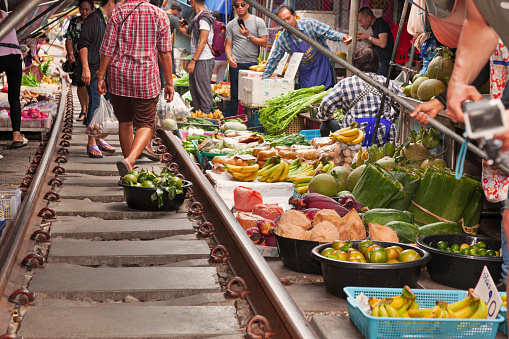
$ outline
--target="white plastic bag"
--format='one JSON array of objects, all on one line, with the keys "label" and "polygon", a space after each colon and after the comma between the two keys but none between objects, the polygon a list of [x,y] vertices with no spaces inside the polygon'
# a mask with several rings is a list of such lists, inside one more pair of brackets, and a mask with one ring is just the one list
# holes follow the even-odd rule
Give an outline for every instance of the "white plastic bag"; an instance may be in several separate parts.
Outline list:
[{"label": "white plastic bag", "polygon": [[181,119],[186,118],[191,116],[190,111],[187,107],[180,95],[176,92],[174,94],[173,100],[168,104],[171,112],[174,114],[177,119]]},{"label": "white plastic bag", "polygon": [[109,101],[106,100],[104,96],[100,96],[100,105],[95,111],[93,115],[92,119],[85,132],[90,136],[97,138],[104,138],[110,134],[118,132],[118,121],[114,114],[113,108]]}]

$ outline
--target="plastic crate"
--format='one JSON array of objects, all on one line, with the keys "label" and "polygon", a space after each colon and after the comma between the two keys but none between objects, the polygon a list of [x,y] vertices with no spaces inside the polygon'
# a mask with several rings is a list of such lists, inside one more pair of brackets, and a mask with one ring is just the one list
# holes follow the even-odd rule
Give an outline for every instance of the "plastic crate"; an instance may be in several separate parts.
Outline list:
[{"label": "plastic crate", "polygon": [[222,125],[226,120],[237,119],[241,119],[241,122],[247,126],[247,122],[248,120],[246,115],[244,114],[240,114],[238,115],[225,117],[221,119],[220,120],[220,125]]},{"label": "plastic crate", "polygon": [[[347,295],[349,316],[352,321],[366,338],[394,339],[399,338],[431,338],[435,339],[442,338],[472,338],[495,339],[499,326],[504,320],[499,314],[496,319],[442,319],[432,318],[428,319],[375,317],[368,315],[359,305],[354,298],[362,292],[367,297],[373,296],[380,299],[393,297],[401,294],[402,288],[378,288],[356,287],[347,287],[343,289]],[[435,306],[437,300],[452,303],[464,299],[467,291],[455,290],[433,290],[413,289],[420,308],[429,308]]]},{"label": "plastic crate", "polygon": [[3,209],[4,213],[4,218],[7,220],[15,219],[21,204],[21,192],[20,188],[15,190],[7,191],[0,191],[0,204]]},{"label": "plastic crate", "polygon": [[[502,306],[499,312],[499,316],[501,316],[504,320],[500,325],[499,329],[505,334],[507,335],[508,333],[507,311],[507,308],[503,306]],[[501,296],[506,294],[507,293],[503,293],[499,292],[499,293]]]},{"label": "plastic crate", "polygon": [[314,129],[310,130],[301,130],[300,133],[301,135],[305,135],[304,136],[307,141],[311,141],[314,138],[321,137],[320,130],[318,129]]},{"label": "plastic crate", "polygon": [[209,160],[211,160],[216,156],[223,156],[228,154],[220,153],[216,153],[202,152],[196,149],[198,145],[196,140],[192,140],[193,145],[194,143],[195,149],[195,153],[194,153],[196,161],[202,165],[205,169],[209,169]]},{"label": "plastic crate", "polygon": [[262,125],[259,121],[259,115],[260,117],[259,110],[257,109],[255,109],[247,107],[246,106],[247,125],[249,127],[255,127],[262,126]]}]

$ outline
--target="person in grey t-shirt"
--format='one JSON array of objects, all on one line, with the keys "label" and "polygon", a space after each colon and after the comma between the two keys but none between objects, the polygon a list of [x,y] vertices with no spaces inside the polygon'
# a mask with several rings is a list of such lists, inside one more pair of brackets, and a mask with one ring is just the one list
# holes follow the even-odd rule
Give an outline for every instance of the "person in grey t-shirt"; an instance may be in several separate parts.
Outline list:
[{"label": "person in grey t-shirt", "polygon": [[[267,47],[267,29],[264,21],[260,18],[252,15],[248,13],[249,4],[242,0],[233,0],[233,7],[239,16],[227,24],[226,31],[226,40],[225,51],[230,68],[231,101],[230,105],[231,111],[231,115],[237,115],[238,109],[238,84],[239,70],[247,70],[251,66],[257,64],[257,58],[259,54],[259,47]],[[244,25],[238,25],[239,19],[243,20]]]}]

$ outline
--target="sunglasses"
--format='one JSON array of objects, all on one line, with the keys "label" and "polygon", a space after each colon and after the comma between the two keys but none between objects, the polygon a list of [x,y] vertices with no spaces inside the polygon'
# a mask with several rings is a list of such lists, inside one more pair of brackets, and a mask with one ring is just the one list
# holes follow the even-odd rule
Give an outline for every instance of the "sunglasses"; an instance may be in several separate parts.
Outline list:
[{"label": "sunglasses", "polygon": [[234,4],[233,6],[236,8],[242,7],[243,9],[246,5],[246,3],[243,3],[239,4]]}]

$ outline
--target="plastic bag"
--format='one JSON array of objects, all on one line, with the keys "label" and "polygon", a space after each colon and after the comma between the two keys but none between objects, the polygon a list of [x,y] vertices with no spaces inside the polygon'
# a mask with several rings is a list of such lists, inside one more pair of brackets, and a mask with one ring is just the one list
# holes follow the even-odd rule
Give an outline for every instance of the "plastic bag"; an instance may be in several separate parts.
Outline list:
[{"label": "plastic bag", "polygon": [[172,110],[171,111],[170,103],[167,103],[164,97],[164,92],[161,92],[157,105],[157,114],[159,118],[160,124],[163,129],[169,131],[178,129],[177,120]]},{"label": "plastic bag", "polygon": [[187,107],[180,95],[176,92],[174,94],[173,101],[170,102],[169,105],[170,110],[175,116],[178,119],[186,118],[191,116],[190,111]]},{"label": "plastic bag", "polygon": [[234,201],[235,207],[238,211],[251,212],[253,211],[253,207],[258,204],[263,204],[263,198],[259,192],[250,188],[242,186],[239,186],[234,189]]},{"label": "plastic bag", "polygon": [[93,115],[92,119],[86,130],[87,135],[97,138],[104,138],[111,133],[118,132],[119,125],[114,113],[112,105],[106,100],[104,96],[100,96],[100,105],[95,111]]}]

